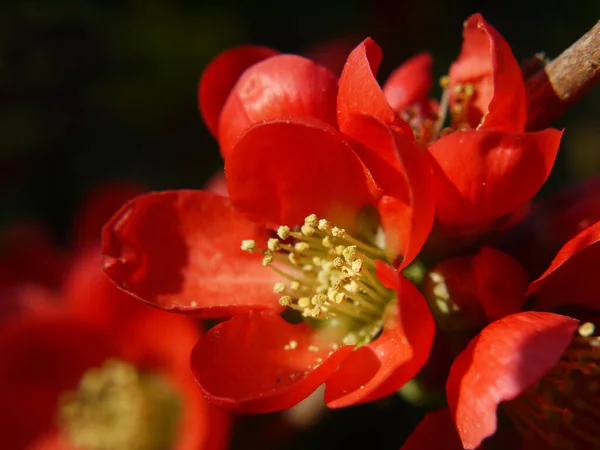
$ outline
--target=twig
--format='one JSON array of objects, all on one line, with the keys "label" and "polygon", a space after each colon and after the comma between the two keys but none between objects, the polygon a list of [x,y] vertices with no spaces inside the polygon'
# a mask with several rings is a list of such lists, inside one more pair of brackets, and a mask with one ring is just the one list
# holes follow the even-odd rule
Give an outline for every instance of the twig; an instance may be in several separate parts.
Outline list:
[{"label": "twig", "polygon": [[553,121],[564,113],[566,109],[588,92],[594,85],[600,81],[600,21],[595,26],[554,60],[550,62],[541,70],[526,79],[528,95],[528,130],[538,130],[549,126]]}]

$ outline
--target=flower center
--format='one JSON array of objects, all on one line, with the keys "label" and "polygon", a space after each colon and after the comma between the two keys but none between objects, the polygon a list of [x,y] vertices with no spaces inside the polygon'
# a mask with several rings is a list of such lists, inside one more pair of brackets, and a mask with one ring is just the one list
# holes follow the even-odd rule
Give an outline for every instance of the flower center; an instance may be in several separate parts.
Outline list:
[{"label": "flower center", "polygon": [[161,378],[151,373],[141,372],[130,364],[115,360],[107,360],[102,367],[87,371],[80,380],[77,390],[63,394],[59,403],[59,421],[65,434],[76,447],[86,450],[155,450],[171,448],[174,442],[181,409],[180,402],[172,388]]},{"label": "flower center", "polygon": [[504,409],[516,428],[526,437],[535,442],[562,449],[599,448],[600,438],[600,338],[597,334],[595,325],[589,321],[580,326],[577,334],[557,365],[534,386],[514,400],[504,405]]},{"label": "flower center", "polygon": [[298,312],[311,325],[317,327],[336,327],[344,330],[342,341],[345,345],[363,344],[372,340],[381,329],[384,310],[396,294],[379,283],[376,274],[376,259],[386,260],[386,255],[380,248],[351,236],[343,229],[333,226],[325,219],[319,220],[315,214],[306,217],[304,225],[293,231],[287,226],[280,226],[277,232],[278,238],[269,239],[265,250],[257,250],[255,241],[243,241],[241,249],[249,252],[262,251],[264,264],[282,276],[282,281],[275,283],[273,290],[280,295],[280,304]]}]

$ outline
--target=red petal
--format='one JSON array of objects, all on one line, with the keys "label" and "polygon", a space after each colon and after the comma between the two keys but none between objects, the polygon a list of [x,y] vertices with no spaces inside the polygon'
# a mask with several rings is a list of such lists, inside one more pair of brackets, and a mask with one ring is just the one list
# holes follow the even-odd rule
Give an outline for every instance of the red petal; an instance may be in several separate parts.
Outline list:
[{"label": "red petal", "polygon": [[298,118],[282,121],[274,121],[252,127],[239,140],[226,162],[226,178],[233,204],[256,221],[261,221],[273,227],[283,224],[292,226],[303,222],[306,215],[313,214],[331,220],[334,224],[351,230],[359,209],[376,201],[379,193],[369,173],[352,149],[346,144],[332,127],[317,119]]},{"label": "red petal", "polygon": [[524,312],[505,317],[487,326],[456,359],[452,365],[446,387],[448,403],[464,447],[470,449],[478,447],[485,438],[495,433],[497,425],[496,410],[501,402],[513,399],[536,382],[555,365],[572,340],[573,334],[578,325],[577,321],[568,317],[550,313],[536,312]]},{"label": "red petal", "polygon": [[471,127],[476,128],[483,118],[482,128],[493,128],[508,131],[523,132],[525,127],[526,117],[526,93],[525,86],[520,68],[508,44],[501,35],[478,14],[474,14],[464,23],[463,42],[461,53],[456,62],[451,66],[449,74],[450,82],[451,104],[453,100],[453,89],[456,84],[471,83],[475,86],[476,97],[468,114]]},{"label": "red petal", "polygon": [[86,198],[75,219],[75,242],[81,247],[88,244],[98,244],[101,238],[101,230],[103,226],[121,206],[129,200],[141,194],[146,190],[142,186],[132,182],[115,182],[94,189]]},{"label": "red petal", "polygon": [[389,77],[383,87],[383,93],[389,104],[394,111],[398,112],[418,101],[425,100],[433,84],[431,72],[433,61],[432,56],[428,53],[421,53],[409,59],[396,69]]},{"label": "red petal", "polygon": [[3,448],[12,449],[27,448],[27,444],[40,437],[54,426],[56,406],[60,393],[75,388],[82,374],[90,367],[99,366],[108,355],[117,354],[117,343],[100,330],[69,318],[21,316],[5,323],[0,330],[0,418],[0,434]]},{"label": "red petal", "polygon": [[382,188],[385,195],[379,202],[378,208],[386,238],[386,249],[393,260],[398,254],[403,256],[401,268],[411,262],[421,249],[432,227],[435,213],[434,194],[432,189],[431,168],[426,156],[413,140],[399,133],[373,117],[353,115],[347,118],[348,134],[354,141],[353,146],[357,154],[369,169],[378,185]]},{"label": "red petal", "polygon": [[479,295],[479,299],[487,316],[491,320],[497,320],[503,317],[520,311],[526,300],[526,295],[528,284],[527,274],[518,261],[498,250],[487,247],[482,247],[478,255],[473,258],[473,273]]},{"label": "red petal", "polygon": [[562,132],[554,129],[549,129],[534,133],[515,134],[492,130],[471,130],[453,133],[438,140],[428,150],[435,161],[433,165],[437,195],[437,217],[443,223],[467,225],[495,219],[511,212],[531,199],[545,181],[551,171],[558,149]]},{"label": "red petal", "polygon": [[539,308],[550,309],[562,305],[576,305],[596,310],[600,310],[600,290],[597,278],[598,268],[600,261],[600,221],[592,225],[578,234],[561,248],[547,270],[536,280],[530,284],[528,293],[536,296],[537,304]]},{"label": "red petal", "polygon": [[117,288],[102,271],[102,256],[99,243],[97,246],[90,246],[76,257],[65,277],[62,292],[69,313],[77,317],[109,327],[123,319],[128,320],[131,314],[136,314],[140,309],[147,310],[147,306],[140,303],[136,298]]},{"label": "red petal", "polygon": [[340,130],[344,133],[351,135],[352,127],[348,120],[355,115],[364,115],[371,116],[389,125],[394,125],[398,127],[398,131],[413,137],[412,129],[404,122],[397,118],[395,113],[388,102],[375,77],[376,72],[379,66],[382,56],[381,48],[371,39],[367,38],[353,50],[348,59],[339,80],[339,86],[337,104],[337,118]]},{"label": "red petal", "polygon": [[395,392],[418,373],[429,357],[435,331],[434,321],[425,300],[416,287],[391,267],[378,261],[377,266],[377,276],[385,286],[396,291],[398,300],[385,312],[383,333],[370,343],[351,353],[349,357],[342,362],[338,370],[327,380],[325,398],[327,405],[332,408],[337,408],[374,400]]},{"label": "red petal", "polygon": [[419,423],[400,450],[462,450],[463,446],[459,438],[448,408],[443,408],[426,414],[423,420]]},{"label": "red petal", "polygon": [[13,226],[3,231],[0,241],[0,284],[13,285],[24,283],[36,283],[53,289],[59,286],[68,261],[67,256],[63,255],[43,228],[35,224],[23,223]]},{"label": "red petal", "polygon": [[320,341],[317,330],[309,328],[305,323],[292,325],[272,311],[258,311],[243,315],[238,315],[212,328],[198,344],[192,354],[192,369],[200,387],[211,403],[221,408],[242,413],[260,413],[285,409],[299,402],[315,390],[335,370],[338,365],[352,350],[352,346],[344,346],[333,352],[329,343]]},{"label": "red petal", "polygon": [[229,195],[225,177],[224,171],[220,171],[216,173],[203,185],[202,190],[214,193],[220,195],[224,197],[228,197]]},{"label": "red petal", "polygon": [[233,87],[247,68],[265,59],[278,54],[276,50],[266,47],[246,45],[234,48],[223,52],[210,62],[204,71],[200,80],[198,91],[198,102],[202,116],[207,127],[214,136],[218,139],[218,127],[221,111]]},{"label": "red petal", "polygon": [[327,69],[305,58],[294,55],[279,55],[256,64],[248,69],[239,79],[223,107],[219,122],[219,141],[223,157],[227,158],[231,150],[242,133],[252,125],[271,120],[284,119],[292,117],[315,117],[332,125],[336,125],[336,106],[337,78]]},{"label": "red petal", "polygon": [[249,308],[277,307],[277,298],[272,291],[272,284],[277,277],[273,272],[263,267],[257,254],[249,255],[239,248],[243,239],[256,239],[260,245],[269,237],[268,233],[235,212],[227,199],[211,193],[200,191],[167,191],[144,195],[128,203],[108,222],[103,231],[105,272],[122,288],[136,296],[163,309],[193,313],[201,317],[221,317]]}]

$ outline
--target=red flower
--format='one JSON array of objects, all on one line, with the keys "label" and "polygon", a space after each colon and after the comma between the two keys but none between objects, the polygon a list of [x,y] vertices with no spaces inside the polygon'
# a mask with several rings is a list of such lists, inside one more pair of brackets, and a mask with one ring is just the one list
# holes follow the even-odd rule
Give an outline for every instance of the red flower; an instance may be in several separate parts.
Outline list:
[{"label": "red flower", "polygon": [[469,225],[488,222],[511,212],[528,201],[539,189],[549,174],[556,156],[562,132],[552,129],[525,134],[526,112],[526,93],[522,74],[509,46],[499,33],[476,13],[465,22],[464,39],[461,53],[450,69],[448,87],[451,128],[442,132],[442,136],[427,148],[434,161],[435,179],[438,202],[437,217],[442,224]]},{"label": "red flower", "polygon": [[[550,173],[559,145],[562,132],[552,129],[525,134],[526,110],[525,84],[518,64],[503,37],[476,13],[465,22],[463,47],[458,59],[450,68],[445,97],[439,106],[426,97],[432,83],[430,71],[432,59],[428,54],[417,55],[398,68],[381,89],[374,76],[383,55],[372,39],[366,39],[350,53],[338,82],[333,73],[309,60],[298,56],[282,55],[261,47],[244,47],[225,52],[208,67],[201,81],[199,92],[200,106],[205,120],[220,143],[222,153],[226,160],[234,144],[245,130],[264,121],[317,119],[339,130],[346,141],[360,140],[364,133],[353,117],[366,116],[377,119],[428,148],[435,175],[433,182],[437,199],[437,219],[446,226],[467,226],[481,228],[520,207],[533,197]],[[451,126],[443,129],[447,108]]]},{"label": "red flower", "polygon": [[[40,284],[36,272],[22,271],[20,281],[11,283],[9,291],[16,307],[0,319],[0,431],[4,448],[73,450],[84,448],[170,448],[175,449],[226,448],[228,420],[225,414],[208,405],[199,393],[189,372],[189,353],[200,336],[197,325],[188,319],[169,315],[143,306],[113,285],[101,271],[99,247],[88,239],[109,209],[110,199],[125,199],[121,188],[100,194],[83,212],[76,228],[84,246],[78,248],[72,257],[47,254],[46,260],[67,261],[64,275],[49,286]],[[169,339],[161,339],[156,330]]]},{"label": "red flower", "polygon": [[[600,368],[599,338],[595,331],[598,315],[600,293],[594,279],[595,268],[600,260],[600,221],[573,237],[561,250],[546,272],[529,285],[528,293],[535,297],[535,309],[546,310],[560,306],[580,307],[587,308],[571,310],[584,321],[578,328],[578,321],[564,315],[536,311],[516,312],[525,297],[513,294],[512,308],[508,308],[482,331],[455,360],[451,368],[446,387],[450,415],[440,412],[429,417],[406,445],[407,449],[422,442],[424,446],[427,423],[440,423],[451,417],[465,449],[478,448],[484,440],[495,433],[498,425],[496,417],[498,406],[524,438],[524,442],[531,448],[583,448],[599,441],[600,420],[594,412],[599,406],[596,390]],[[492,283],[487,293],[499,293]],[[456,440],[451,429],[447,438],[452,442]],[[494,301],[495,306],[508,304],[498,299]],[[484,309],[486,309],[485,295],[480,295]],[[515,277],[505,278],[510,286]],[[506,284],[500,288],[506,292]]]},{"label": "red flower", "polygon": [[[378,398],[393,392],[416,374],[426,360],[433,335],[433,321],[425,303],[416,288],[384,262],[396,259],[392,249],[380,249],[379,222],[373,206],[394,210],[393,198],[382,200],[369,172],[353,151],[332,130],[307,123],[273,122],[252,128],[242,136],[225,162],[230,200],[204,191],[177,191],[149,194],[128,203],[104,228],[105,271],[119,285],[140,298],[161,308],[206,317],[233,317],[211,329],[192,353],[192,366],[202,391],[218,406],[244,412],[261,412],[287,408],[305,397],[326,381],[326,401],[332,408]],[[406,217],[385,216],[398,228],[384,226],[385,242],[409,250],[412,244],[394,240]],[[394,149],[393,133],[373,121],[373,130],[390,151]],[[281,317],[282,305],[299,312],[302,323],[293,324]],[[279,222],[303,227],[279,227],[277,240],[264,224],[275,230]],[[328,219],[318,220],[310,211]],[[275,271],[261,267],[261,260]]]}]

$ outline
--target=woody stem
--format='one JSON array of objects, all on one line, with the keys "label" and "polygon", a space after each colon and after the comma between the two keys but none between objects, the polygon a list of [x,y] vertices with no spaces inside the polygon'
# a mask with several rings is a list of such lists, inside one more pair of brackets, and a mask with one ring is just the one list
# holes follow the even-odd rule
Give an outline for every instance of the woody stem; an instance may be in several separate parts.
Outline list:
[{"label": "woody stem", "polygon": [[594,85],[600,81],[600,21],[594,27],[557,57],[535,73],[527,77],[526,82],[528,97],[528,115],[527,130],[538,130],[548,126],[591,89]]}]

